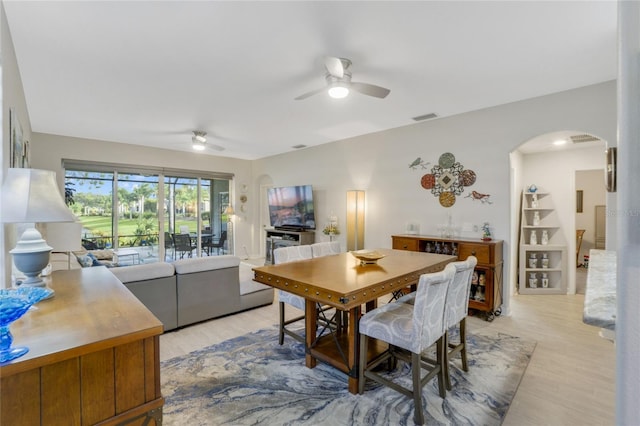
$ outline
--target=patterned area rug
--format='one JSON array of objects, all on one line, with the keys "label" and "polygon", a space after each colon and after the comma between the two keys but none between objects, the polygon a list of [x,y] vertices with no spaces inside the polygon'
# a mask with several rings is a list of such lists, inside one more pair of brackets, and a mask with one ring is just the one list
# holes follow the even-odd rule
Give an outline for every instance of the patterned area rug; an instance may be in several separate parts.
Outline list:
[{"label": "patterned area rug", "polygon": [[[363,395],[352,395],[347,390],[346,375],[322,363],[312,370],[304,367],[304,349],[301,344],[286,336],[284,346],[278,346],[277,329],[272,328],[242,336],[163,362],[161,366],[162,391],[165,398],[164,425],[413,425],[413,401],[395,391],[368,381]],[[453,389],[443,400],[439,396],[435,379],[425,386],[423,399],[426,425],[499,425],[504,418],[533,352],[536,343],[485,329],[468,335],[469,373],[457,368],[451,368]],[[411,375],[408,366],[399,361],[397,369],[389,374],[403,381],[407,387],[411,387]]]}]

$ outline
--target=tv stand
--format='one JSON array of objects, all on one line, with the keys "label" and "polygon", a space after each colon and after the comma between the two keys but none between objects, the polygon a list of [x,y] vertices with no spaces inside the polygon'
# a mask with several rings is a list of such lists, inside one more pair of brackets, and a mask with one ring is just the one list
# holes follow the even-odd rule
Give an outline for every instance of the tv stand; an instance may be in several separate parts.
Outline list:
[{"label": "tv stand", "polygon": [[265,263],[266,265],[273,264],[273,250],[282,247],[313,244],[315,239],[315,231],[301,231],[278,229],[266,230],[266,240]]}]

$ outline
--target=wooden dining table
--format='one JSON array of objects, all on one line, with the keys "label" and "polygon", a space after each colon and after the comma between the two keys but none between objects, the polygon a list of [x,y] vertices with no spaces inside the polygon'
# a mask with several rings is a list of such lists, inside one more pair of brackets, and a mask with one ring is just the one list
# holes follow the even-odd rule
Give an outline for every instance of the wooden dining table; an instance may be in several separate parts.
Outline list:
[{"label": "wooden dining table", "polygon": [[[261,283],[304,297],[305,303],[306,367],[314,368],[318,359],[348,374],[348,390],[355,395],[358,391],[359,332],[358,327],[362,306],[368,311],[376,307],[378,298],[417,284],[421,274],[441,271],[449,263],[456,260],[456,256],[388,249],[374,249],[384,256],[374,264],[363,264],[350,253],[346,253],[274,265],[268,265],[254,268],[254,280]],[[317,303],[330,306],[339,311],[348,313],[347,327],[337,328],[333,333],[316,336],[317,325],[316,308]],[[370,344],[368,360],[375,356],[386,348],[383,343]]]}]

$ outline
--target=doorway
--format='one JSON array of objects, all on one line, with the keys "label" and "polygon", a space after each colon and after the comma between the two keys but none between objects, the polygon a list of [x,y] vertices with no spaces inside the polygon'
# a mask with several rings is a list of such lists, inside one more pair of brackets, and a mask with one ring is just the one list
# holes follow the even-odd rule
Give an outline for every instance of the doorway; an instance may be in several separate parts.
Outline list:
[{"label": "doorway", "polygon": [[[534,184],[551,195],[559,221],[559,232],[563,237],[567,255],[563,268],[566,272],[567,294],[576,293],[576,231],[577,227],[576,218],[576,175],[577,171],[604,170],[604,153],[605,142],[594,136],[579,131],[560,131],[540,135],[525,142],[511,153],[512,185],[511,206],[513,212],[519,212],[522,191],[529,185]],[[518,283],[519,261],[519,247],[514,244],[510,251],[511,257],[511,278],[516,287],[511,290],[516,291]],[[519,241],[519,213],[513,213],[511,232],[511,241]],[[604,190],[604,177],[597,184]],[[594,231],[593,221],[588,227]],[[583,245],[581,252],[587,247]]]},{"label": "doorway", "polygon": [[576,233],[580,230],[584,230],[581,243],[576,242],[576,294],[585,294],[586,277],[589,249],[604,249],[606,242],[606,216],[605,212],[606,200],[606,191],[604,185],[604,168],[588,170],[576,170],[575,175],[576,201],[575,225]]}]

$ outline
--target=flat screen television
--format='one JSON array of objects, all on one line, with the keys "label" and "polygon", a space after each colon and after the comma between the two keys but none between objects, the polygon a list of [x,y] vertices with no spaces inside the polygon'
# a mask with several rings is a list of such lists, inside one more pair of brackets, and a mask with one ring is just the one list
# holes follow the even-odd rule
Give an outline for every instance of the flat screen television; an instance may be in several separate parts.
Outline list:
[{"label": "flat screen television", "polygon": [[312,188],[312,185],[301,185],[297,186],[293,186],[269,188],[267,193],[270,219],[271,226],[277,229],[294,230],[312,230],[316,229]]}]

